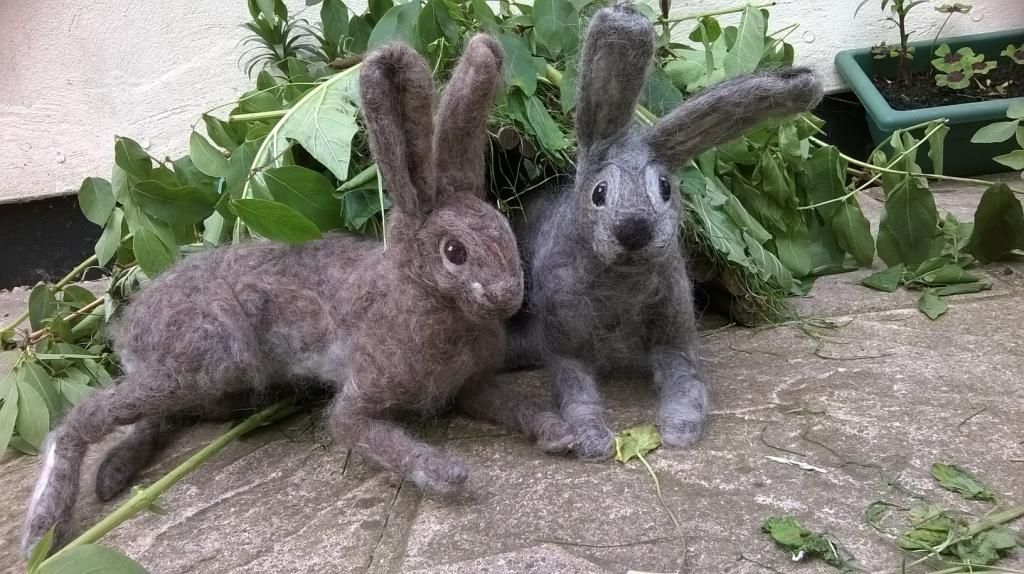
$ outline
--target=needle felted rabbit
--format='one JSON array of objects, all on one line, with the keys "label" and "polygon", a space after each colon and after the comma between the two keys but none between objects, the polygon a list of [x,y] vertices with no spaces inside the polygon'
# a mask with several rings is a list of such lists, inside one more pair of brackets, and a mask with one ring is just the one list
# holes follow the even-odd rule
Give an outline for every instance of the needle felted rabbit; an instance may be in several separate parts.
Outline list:
[{"label": "needle felted rabbit", "polygon": [[673,175],[690,157],[739,136],[765,119],[809,110],[821,100],[823,90],[814,75],[803,68],[760,73],[730,79],[695,95],[646,130],[631,121],[653,60],[655,41],[652,23],[626,4],[599,10],[590,23],[582,53],[576,115],[579,154],[575,183],[540,198],[527,208],[526,225],[518,232],[526,276],[526,306],[510,323],[508,367],[540,362],[548,368],[562,416],[577,432],[576,455],[590,459],[604,459],[612,453],[613,435],[604,421],[597,377],[619,369],[651,375],[660,395],[658,421],[665,444],[684,448],[700,438],[708,406],[708,393],[701,379],[690,281],[677,238],[681,200]]},{"label": "needle felted rabbit", "polygon": [[429,491],[450,492],[468,477],[461,461],[408,435],[391,417],[403,411],[433,412],[462,392],[457,402],[469,413],[505,423],[534,437],[545,450],[566,451],[573,439],[571,428],[557,416],[522,404],[506,405],[482,379],[500,365],[504,349],[503,319],[512,315],[523,302],[523,278],[514,236],[504,217],[484,201],[486,118],[501,77],[502,51],[494,39],[482,34],[470,39],[434,114],[432,73],[419,55],[406,45],[389,44],[367,55],[360,76],[361,105],[373,153],[395,206],[388,217],[388,244],[337,234],[296,246],[259,242],[192,255],[141,290],[114,329],[114,345],[126,372],[117,384],[96,392],[77,404],[47,440],[44,465],[29,507],[23,542],[26,551],[54,526],[58,548],[66,539],[69,517],[76,498],[81,462],[88,448],[119,426],[136,423],[131,433],[107,455],[97,477],[97,494],[106,500],[125,487],[148,462],[163,436],[178,426],[181,417],[226,418],[240,396],[249,406],[266,403],[282,384],[295,391],[322,384],[335,392],[328,414],[331,429],[342,443]]}]

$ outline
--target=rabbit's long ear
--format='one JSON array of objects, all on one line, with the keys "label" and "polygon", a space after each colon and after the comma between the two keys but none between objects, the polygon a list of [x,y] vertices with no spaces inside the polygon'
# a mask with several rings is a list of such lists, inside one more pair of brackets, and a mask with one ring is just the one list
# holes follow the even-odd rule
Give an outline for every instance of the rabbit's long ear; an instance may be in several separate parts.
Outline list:
[{"label": "rabbit's long ear", "polygon": [[431,149],[433,88],[432,76],[424,60],[411,48],[403,44],[392,43],[375,50],[365,59],[360,76],[360,93],[363,115],[366,122],[372,152],[397,209],[411,216],[420,216],[430,211],[435,205],[435,190]]},{"label": "rabbit's long ear", "polygon": [[576,119],[576,131],[580,147],[585,149],[622,134],[630,123],[653,60],[655,43],[653,26],[647,18],[629,6],[621,4],[597,12],[590,23],[586,36],[580,67]]},{"label": "rabbit's long ear", "polygon": [[683,103],[657,123],[646,136],[655,158],[673,169],[703,151],[736,138],[768,118],[785,116],[813,109],[820,101],[823,94],[821,84],[813,72],[804,68],[796,68],[777,72],[766,72],[737,77],[708,88]]},{"label": "rabbit's long ear", "polygon": [[484,34],[477,34],[466,43],[463,53],[441,97],[435,123],[433,150],[439,195],[468,192],[482,196],[485,190],[486,125],[495,94],[501,82],[503,54],[500,44],[493,38]]}]

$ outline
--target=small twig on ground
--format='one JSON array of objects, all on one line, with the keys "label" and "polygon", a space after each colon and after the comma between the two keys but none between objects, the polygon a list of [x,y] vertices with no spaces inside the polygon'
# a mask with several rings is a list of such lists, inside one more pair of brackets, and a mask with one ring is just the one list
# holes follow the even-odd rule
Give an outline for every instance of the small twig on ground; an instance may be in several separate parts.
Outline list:
[{"label": "small twig on ground", "polygon": [[983,406],[964,419],[958,424],[957,428],[958,432],[963,432],[962,427],[968,422],[980,414],[987,410],[987,406]]},{"label": "small twig on ground", "polygon": [[803,470],[818,472],[823,474],[829,472],[825,469],[802,462],[785,458],[766,455],[765,458],[778,463],[795,466]]},{"label": "small twig on ground", "polygon": [[656,474],[643,455],[638,452],[637,456],[647,469],[651,476],[654,482],[657,497],[668,514],[675,527],[676,531],[683,537],[681,526],[674,513],[663,496],[660,485],[660,482]]},{"label": "small twig on ground", "polygon": [[891,356],[896,353],[888,352],[871,355],[838,356],[831,355],[827,355],[820,349],[814,350],[814,355],[819,358],[826,360],[843,361],[849,361],[884,358]]},{"label": "small twig on ground", "polygon": [[746,556],[741,552],[736,561],[743,561],[751,563],[756,565],[771,572],[778,574],[785,574],[779,570],[775,568],[752,559]]}]

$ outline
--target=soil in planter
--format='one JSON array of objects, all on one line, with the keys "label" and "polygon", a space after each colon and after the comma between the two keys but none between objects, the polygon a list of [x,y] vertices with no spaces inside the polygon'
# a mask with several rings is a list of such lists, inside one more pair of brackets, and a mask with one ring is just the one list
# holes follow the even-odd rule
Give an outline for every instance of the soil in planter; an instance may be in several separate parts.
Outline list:
[{"label": "soil in planter", "polygon": [[899,82],[891,78],[881,77],[871,77],[873,83],[894,110],[913,110],[917,109],[1018,97],[1024,97],[1024,66],[1000,61],[1000,66],[984,76],[975,76],[984,85],[998,86],[1009,81],[1004,94],[999,94],[992,88],[982,88],[972,79],[971,86],[958,90],[936,85],[933,72],[913,72],[908,83]]}]

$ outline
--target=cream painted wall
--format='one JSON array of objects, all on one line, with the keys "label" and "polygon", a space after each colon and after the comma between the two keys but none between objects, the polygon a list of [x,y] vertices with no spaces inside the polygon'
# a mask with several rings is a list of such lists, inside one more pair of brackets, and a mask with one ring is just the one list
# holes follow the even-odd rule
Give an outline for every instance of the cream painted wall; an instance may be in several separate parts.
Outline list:
[{"label": "cream painted wall", "polygon": [[[0,203],[75,191],[84,176],[109,174],[114,134],[133,137],[157,157],[185,153],[189,130],[199,114],[219,104],[229,103],[250,84],[239,63],[246,31],[238,25],[248,18],[244,0],[154,2],[150,0],[43,0],[36,2],[0,1]],[[854,20],[853,11],[859,0],[779,0],[772,10],[772,30],[797,22],[801,25],[788,39],[795,45],[798,61],[821,71],[831,91],[843,88],[831,61],[838,50],[896,40],[896,32],[881,22],[874,0]],[[944,36],[1024,26],[1024,0],[976,0],[972,15],[953,19]],[[674,16],[734,6],[738,0],[674,0]],[[922,5],[911,14],[922,37],[933,35],[943,17]],[[305,9],[309,18],[316,21],[318,7],[306,8],[301,0],[288,0],[294,14]],[[366,1],[356,0],[351,7],[360,11]]]}]

